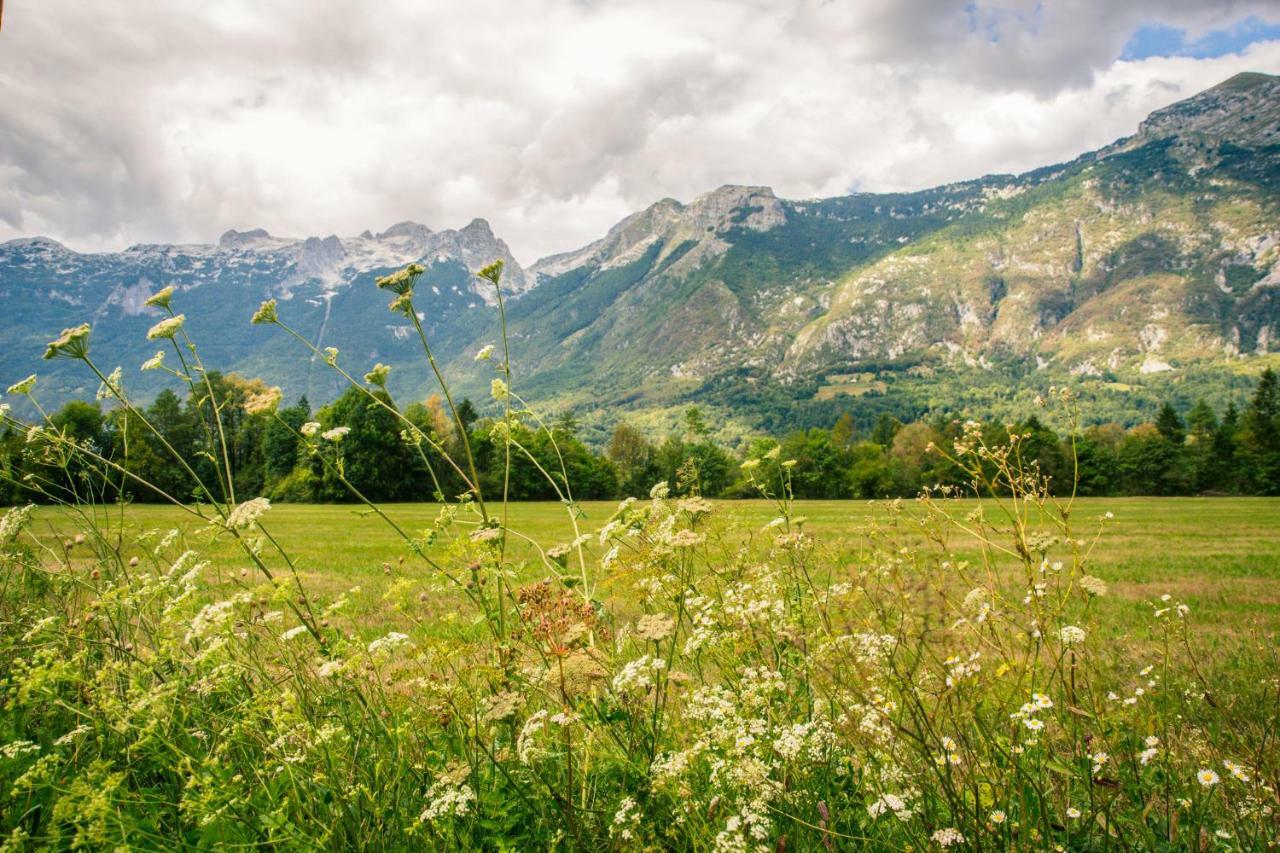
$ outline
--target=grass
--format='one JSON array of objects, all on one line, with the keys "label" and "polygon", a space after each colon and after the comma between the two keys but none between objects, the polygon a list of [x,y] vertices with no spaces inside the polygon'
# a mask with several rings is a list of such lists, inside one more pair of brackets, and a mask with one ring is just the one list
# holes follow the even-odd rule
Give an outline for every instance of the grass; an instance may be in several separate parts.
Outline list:
[{"label": "grass", "polygon": [[[1111,513],[1101,545],[1093,556],[1093,572],[1108,582],[1113,592],[1104,604],[1104,615],[1117,622],[1130,619],[1144,601],[1153,601],[1167,593],[1193,606],[1203,639],[1215,644],[1280,632],[1280,500],[1263,498],[1099,498],[1078,500],[1074,516],[1082,521]],[[359,586],[351,601],[368,630],[375,633],[395,618],[394,607],[383,596],[397,580],[402,591],[421,580],[420,563],[410,560],[403,542],[384,524],[357,505],[280,505],[273,506],[268,523],[272,534],[296,560],[309,590],[335,596]],[[115,529],[123,523],[123,541],[132,541],[139,533],[180,530],[188,545],[211,563],[210,581],[228,580],[248,564],[240,548],[226,537],[213,538],[189,515],[171,506],[134,505],[114,517]],[[798,501],[795,508],[812,534],[839,558],[857,561],[869,528],[884,523],[890,513],[887,504],[852,501]],[[510,526],[546,545],[574,538],[564,507],[552,502],[511,504]],[[749,535],[777,515],[774,505],[764,500],[717,501],[725,526]],[[429,527],[441,509],[435,504],[395,504],[384,507],[390,517],[411,533]],[[37,512],[33,530],[49,545],[62,539],[73,524],[65,509],[44,508]],[[603,525],[618,505],[603,501],[583,503],[583,530],[592,531]],[[527,561],[520,573],[529,581],[544,575],[531,550],[515,545],[515,554]],[[432,606],[448,613],[451,596],[446,590],[431,590]],[[968,500],[955,502],[960,516],[977,504]]]}]

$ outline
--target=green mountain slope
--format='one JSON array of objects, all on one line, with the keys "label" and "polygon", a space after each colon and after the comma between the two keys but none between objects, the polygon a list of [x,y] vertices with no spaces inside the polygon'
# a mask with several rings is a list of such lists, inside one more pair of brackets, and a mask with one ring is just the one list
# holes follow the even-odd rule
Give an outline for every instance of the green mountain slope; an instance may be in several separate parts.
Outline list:
[{"label": "green mountain slope", "polygon": [[494,256],[507,260],[508,323],[518,390],[555,408],[574,408],[597,439],[619,416],[661,426],[692,402],[710,408],[725,435],[830,422],[845,410],[867,425],[883,410],[910,417],[929,410],[1023,411],[1036,394],[1069,380],[1081,393],[1086,416],[1133,421],[1149,413],[1156,399],[1225,401],[1280,350],[1280,77],[1245,74],[1152,114],[1133,136],[1067,163],[1019,175],[995,175],[918,192],[785,201],[765,187],[725,186],[685,204],[667,198],[620,222],[596,243],[522,268],[481,220],[457,231],[434,232],[409,222],[349,239],[280,240],[260,232],[229,232],[217,246],[143,246],[108,255],[80,255],[40,238],[0,244],[0,297],[8,310],[0,320],[0,379],[7,383],[36,370],[52,400],[96,390],[61,364],[38,363],[42,342],[64,326],[91,319],[102,363],[126,365],[126,380],[142,393],[155,392],[161,380],[129,369],[149,353],[142,336],[154,318],[140,302],[165,283],[179,283],[179,301],[214,365],[256,375],[320,402],[339,391],[336,381],[282,338],[246,323],[258,300],[277,295],[283,316],[322,346],[338,346],[355,373],[380,360],[394,366],[392,390],[415,398],[432,390],[408,327],[391,315],[371,282],[383,271],[419,258],[429,267],[417,300],[438,355],[469,394],[484,400],[491,368],[471,357],[500,334],[491,296],[471,275]]}]

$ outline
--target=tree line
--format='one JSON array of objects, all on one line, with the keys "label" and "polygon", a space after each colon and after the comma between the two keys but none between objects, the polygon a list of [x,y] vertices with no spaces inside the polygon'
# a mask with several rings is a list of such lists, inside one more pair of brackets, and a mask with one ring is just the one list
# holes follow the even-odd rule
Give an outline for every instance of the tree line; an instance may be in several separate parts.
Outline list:
[{"label": "tree line", "polygon": [[[83,462],[57,458],[34,430],[9,420],[0,436],[0,505],[95,490],[95,497],[146,502],[174,498],[194,501],[191,472],[243,498],[260,495],[284,502],[339,502],[353,500],[352,488],[371,501],[419,501],[458,496],[465,488],[446,457],[461,458],[459,427],[466,432],[484,493],[519,500],[577,500],[645,496],[656,482],[666,481],[674,493],[750,498],[756,493],[741,465],[751,459],[755,480],[780,483],[784,477],[799,498],[877,498],[914,495],[926,485],[961,485],[964,476],[944,452],[964,437],[967,426],[944,415],[904,424],[886,413],[861,436],[847,412],[831,428],[796,431],[780,438],[760,436],[734,451],[717,443],[701,409],[689,407],[680,426],[657,443],[630,424],[620,422],[603,450],[594,450],[578,438],[574,418],[567,413],[551,423],[511,423],[511,448],[494,430],[503,424],[481,416],[469,399],[460,402],[456,421],[436,397],[408,406],[403,413],[418,431],[406,431],[396,416],[356,387],[314,412],[307,400],[259,411],[253,403],[269,391],[261,381],[210,372],[208,385],[184,399],[166,389],[144,412],[149,425],[123,408],[104,410],[98,401],[73,400],[51,415],[43,429],[56,429],[137,475],[111,477],[83,469]],[[1006,443],[1011,429],[1020,434],[1020,452],[1061,490],[1093,495],[1280,494],[1280,381],[1269,367],[1244,405],[1217,412],[1201,400],[1183,414],[1166,402],[1153,421],[1128,428],[1115,423],[1092,425],[1072,435],[1060,435],[1033,416],[1015,424],[981,423],[979,433],[991,444]],[[217,470],[231,470],[230,484],[219,478]]]}]

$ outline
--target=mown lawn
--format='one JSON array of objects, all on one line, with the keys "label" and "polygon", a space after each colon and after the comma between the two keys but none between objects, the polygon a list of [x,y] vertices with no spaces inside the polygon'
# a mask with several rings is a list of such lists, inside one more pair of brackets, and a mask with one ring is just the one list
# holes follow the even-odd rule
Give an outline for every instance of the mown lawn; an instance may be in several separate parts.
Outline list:
[{"label": "mown lawn", "polygon": [[[1093,554],[1091,572],[1109,582],[1112,592],[1102,607],[1118,629],[1146,616],[1150,603],[1167,593],[1191,605],[1198,635],[1223,652],[1244,642],[1259,642],[1280,629],[1280,498],[1120,498],[1078,500],[1073,515],[1078,524],[1077,536],[1092,537],[1103,514],[1113,513]],[[264,520],[272,534],[292,555],[309,590],[330,597],[360,587],[351,598],[356,612],[372,632],[397,617],[394,604],[383,596],[395,582],[399,602],[415,601],[420,611],[414,618],[447,618],[453,603],[432,586],[427,571],[386,524],[359,506],[275,505]],[[225,534],[215,538],[197,519],[171,506],[140,506],[99,510],[98,521],[123,532],[122,541],[131,542],[140,531],[153,531],[156,540],[172,528],[181,531],[182,541],[211,563],[205,578],[213,586],[231,580],[249,563]],[[840,565],[866,558],[866,533],[891,515],[884,504],[853,501],[800,501],[796,507],[820,545]],[[509,506],[509,526],[548,547],[574,537],[565,508],[555,503],[522,503]],[[718,523],[734,520],[736,530],[758,531],[777,514],[766,501],[716,501]],[[388,505],[388,515],[415,536],[430,526],[440,510],[433,504]],[[78,526],[65,510],[43,508],[31,529],[52,546]],[[612,502],[583,503],[582,532],[595,532],[617,507]],[[529,579],[541,578],[546,572],[533,560],[524,570]],[[601,595],[607,598],[617,586],[602,578]],[[533,555],[530,548],[515,541],[516,554]],[[958,513],[972,509],[972,501],[957,501]],[[967,543],[954,542],[963,553]]]}]

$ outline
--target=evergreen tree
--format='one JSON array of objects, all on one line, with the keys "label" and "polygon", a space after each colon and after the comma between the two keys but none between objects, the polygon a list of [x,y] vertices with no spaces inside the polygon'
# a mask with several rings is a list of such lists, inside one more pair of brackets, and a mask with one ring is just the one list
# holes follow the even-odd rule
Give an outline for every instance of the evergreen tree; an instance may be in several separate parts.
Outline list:
[{"label": "evergreen tree", "polygon": [[1254,493],[1265,495],[1280,495],[1280,380],[1274,370],[1267,368],[1261,376],[1255,393],[1241,418],[1241,453],[1249,483]]}]

